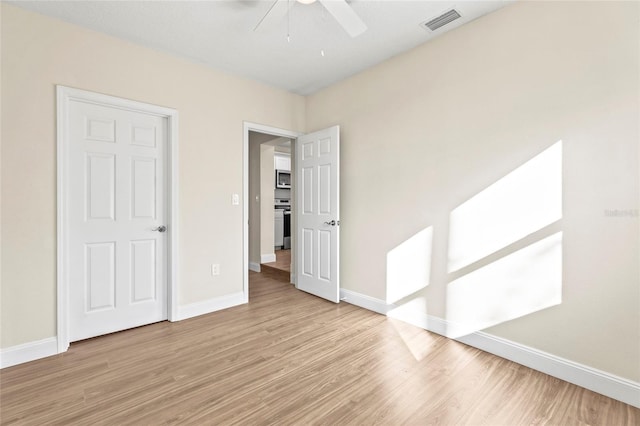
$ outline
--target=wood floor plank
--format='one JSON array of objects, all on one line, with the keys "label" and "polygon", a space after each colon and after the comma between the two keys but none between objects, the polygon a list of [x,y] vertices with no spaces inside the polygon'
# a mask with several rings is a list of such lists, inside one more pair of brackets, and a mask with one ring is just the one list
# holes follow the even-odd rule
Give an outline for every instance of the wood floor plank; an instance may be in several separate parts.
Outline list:
[{"label": "wood floor plank", "polygon": [[236,425],[375,425],[516,425],[520,424],[589,425],[640,425],[640,410],[622,403],[407,324],[343,303],[337,305],[296,290],[293,286],[267,274],[250,273],[250,303],[175,323],[163,322],[72,344],[67,353],[0,370],[0,425],[76,424],[81,425],[199,424]]},{"label": "wood floor plank", "polygon": [[276,259],[274,262],[264,263],[261,265],[273,268],[290,272],[291,258],[291,252],[290,248],[285,250],[275,250],[274,254],[275,254]]}]

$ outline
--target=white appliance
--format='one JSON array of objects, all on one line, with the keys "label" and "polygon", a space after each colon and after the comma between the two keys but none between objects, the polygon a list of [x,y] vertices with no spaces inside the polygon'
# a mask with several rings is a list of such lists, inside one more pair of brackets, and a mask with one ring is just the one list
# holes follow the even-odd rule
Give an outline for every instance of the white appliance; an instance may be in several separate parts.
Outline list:
[{"label": "white appliance", "polygon": [[280,248],[284,246],[284,209],[277,209],[277,207],[274,211],[274,247]]},{"label": "white appliance", "polygon": [[283,243],[283,249],[286,250],[291,249],[291,210],[285,210],[284,213]]},{"label": "white appliance", "polygon": [[291,245],[290,229],[291,219],[291,206],[289,198],[274,198],[274,246],[279,249],[290,249]]}]

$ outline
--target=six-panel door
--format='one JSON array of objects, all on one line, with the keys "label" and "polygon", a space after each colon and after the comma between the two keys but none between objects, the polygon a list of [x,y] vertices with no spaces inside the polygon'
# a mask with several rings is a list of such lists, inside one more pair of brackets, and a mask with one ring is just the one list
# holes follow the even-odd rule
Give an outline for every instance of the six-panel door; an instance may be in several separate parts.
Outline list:
[{"label": "six-panel door", "polygon": [[336,126],[299,137],[296,142],[297,197],[298,225],[297,262],[298,267],[296,281],[298,288],[337,303],[339,301],[339,128]]},{"label": "six-panel door", "polygon": [[69,232],[69,330],[70,342],[167,319],[166,256],[166,234],[154,230],[166,221],[165,166],[167,135],[167,120],[163,117],[72,100],[69,106],[69,153],[67,173],[69,173],[68,218],[67,228]]}]

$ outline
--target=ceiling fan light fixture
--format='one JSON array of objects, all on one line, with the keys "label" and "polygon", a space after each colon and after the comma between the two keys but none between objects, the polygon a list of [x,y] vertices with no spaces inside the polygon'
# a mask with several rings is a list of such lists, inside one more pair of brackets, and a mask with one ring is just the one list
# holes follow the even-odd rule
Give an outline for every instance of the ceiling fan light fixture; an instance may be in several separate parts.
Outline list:
[{"label": "ceiling fan light fixture", "polygon": [[[347,0],[318,0],[323,7],[351,37],[356,37],[366,31],[367,26],[357,14],[350,5]],[[254,28],[254,31],[258,30],[264,23],[267,17],[271,14],[272,18],[268,20],[273,23],[289,15],[290,10],[294,5],[293,0],[274,0],[268,11],[264,14],[258,23]],[[315,3],[317,0],[294,0],[301,4],[308,5]]]}]

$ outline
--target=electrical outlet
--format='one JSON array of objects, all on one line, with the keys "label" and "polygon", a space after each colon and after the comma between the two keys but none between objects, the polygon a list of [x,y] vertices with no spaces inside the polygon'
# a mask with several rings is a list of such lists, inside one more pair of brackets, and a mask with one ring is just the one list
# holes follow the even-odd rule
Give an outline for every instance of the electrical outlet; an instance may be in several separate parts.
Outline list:
[{"label": "electrical outlet", "polygon": [[212,264],[211,267],[211,272],[212,276],[215,276],[220,275],[220,265],[218,264]]},{"label": "electrical outlet", "polygon": [[232,205],[239,205],[239,194],[232,194]]}]

